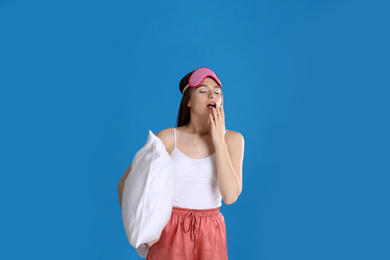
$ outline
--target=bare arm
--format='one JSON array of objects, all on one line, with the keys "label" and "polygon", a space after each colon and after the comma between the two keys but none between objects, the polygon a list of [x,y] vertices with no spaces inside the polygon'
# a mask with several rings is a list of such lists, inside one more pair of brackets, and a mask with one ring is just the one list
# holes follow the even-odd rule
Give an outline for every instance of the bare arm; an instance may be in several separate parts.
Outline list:
[{"label": "bare arm", "polygon": [[235,202],[241,193],[242,189],[242,170],[244,151],[244,140],[243,136],[239,132],[232,131],[231,136],[228,144],[224,140],[219,144],[215,146],[216,152],[216,159],[219,184],[220,191],[223,198],[225,204],[229,205]]},{"label": "bare arm", "polygon": [[131,163],[130,165],[121,178],[119,182],[117,187],[118,191],[118,195],[119,199],[120,207],[122,207],[122,200],[123,192],[125,181],[129,174],[131,170],[131,165],[132,167]]}]

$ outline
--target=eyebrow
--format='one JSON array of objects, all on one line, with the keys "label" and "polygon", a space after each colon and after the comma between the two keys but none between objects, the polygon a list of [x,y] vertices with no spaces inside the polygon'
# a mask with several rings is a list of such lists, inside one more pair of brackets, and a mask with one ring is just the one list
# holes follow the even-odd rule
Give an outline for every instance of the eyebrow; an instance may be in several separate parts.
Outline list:
[{"label": "eyebrow", "polygon": [[[206,85],[200,85],[197,87],[209,87],[210,89],[210,86]],[[216,85],[212,87],[216,88],[220,88],[222,87],[218,85]]]}]

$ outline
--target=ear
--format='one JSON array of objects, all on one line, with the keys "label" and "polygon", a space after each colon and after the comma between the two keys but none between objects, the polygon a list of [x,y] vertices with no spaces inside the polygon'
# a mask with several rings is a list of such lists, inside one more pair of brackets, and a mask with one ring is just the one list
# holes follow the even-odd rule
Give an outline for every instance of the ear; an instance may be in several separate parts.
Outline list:
[{"label": "ear", "polygon": [[191,107],[190,102],[190,100],[189,102],[188,100],[187,107]]}]

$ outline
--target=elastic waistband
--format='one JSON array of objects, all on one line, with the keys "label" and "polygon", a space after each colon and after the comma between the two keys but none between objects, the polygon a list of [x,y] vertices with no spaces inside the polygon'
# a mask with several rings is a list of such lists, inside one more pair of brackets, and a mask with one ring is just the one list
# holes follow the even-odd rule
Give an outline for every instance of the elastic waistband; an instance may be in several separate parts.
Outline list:
[{"label": "elastic waistband", "polygon": [[205,209],[193,209],[176,207],[174,206],[172,210],[172,213],[183,215],[185,215],[189,212],[193,212],[197,215],[206,216],[211,216],[218,215],[220,211],[219,208]]}]

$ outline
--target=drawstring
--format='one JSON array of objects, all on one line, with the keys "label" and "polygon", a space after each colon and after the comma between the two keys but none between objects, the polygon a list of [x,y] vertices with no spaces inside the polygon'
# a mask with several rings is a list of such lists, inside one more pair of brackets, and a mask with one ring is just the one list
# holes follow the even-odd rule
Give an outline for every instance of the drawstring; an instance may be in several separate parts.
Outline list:
[{"label": "drawstring", "polygon": [[190,237],[192,242],[194,242],[194,253],[196,253],[196,248],[195,244],[197,232],[199,230],[199,226],[197,229],[197,223],[196,212],[194,211],[190,211],[185,215],[184,224],[184,232],[190,232]]}]

